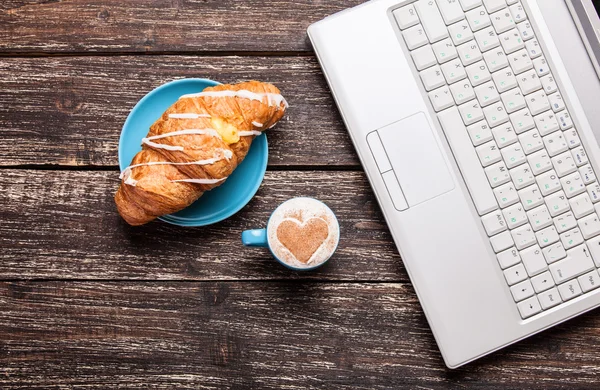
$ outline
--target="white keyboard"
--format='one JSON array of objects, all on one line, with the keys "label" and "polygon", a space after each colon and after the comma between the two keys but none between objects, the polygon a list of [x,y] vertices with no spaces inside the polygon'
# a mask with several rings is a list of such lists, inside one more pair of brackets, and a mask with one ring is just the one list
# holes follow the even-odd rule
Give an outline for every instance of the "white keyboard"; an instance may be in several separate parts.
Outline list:
[{"label": "white keyboard", "polygon": [[519,0],[421,0],[393,11],[397,23],[458,164],[522,318],[528,318],[588,292],[600,286],[600,202],[600,187],[557,84],[524,8]]}]

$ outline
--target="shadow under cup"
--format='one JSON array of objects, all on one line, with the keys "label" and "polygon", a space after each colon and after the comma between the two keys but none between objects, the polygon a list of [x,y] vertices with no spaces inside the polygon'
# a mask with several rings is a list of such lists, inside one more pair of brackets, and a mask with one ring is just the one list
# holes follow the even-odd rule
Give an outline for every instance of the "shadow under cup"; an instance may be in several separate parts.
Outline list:
[{"label": "shadow under cup", "polygon": [[272,214],[265,229],[246,230],[242,234],[242,241],[245,246],[264,247],[269,248],[272,254],[281,264],[290,269],[298,271],[306,271],[313,270],[322,266],[333,256],[339,243],[340,231],[338,220],[332,210],[322,202],[312,198],[301,197],[291,199],[281,204]]}]

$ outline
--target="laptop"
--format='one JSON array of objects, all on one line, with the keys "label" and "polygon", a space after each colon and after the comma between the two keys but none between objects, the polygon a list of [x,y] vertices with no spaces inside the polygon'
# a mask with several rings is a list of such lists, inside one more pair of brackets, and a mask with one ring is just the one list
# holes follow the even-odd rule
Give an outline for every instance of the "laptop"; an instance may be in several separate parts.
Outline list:
[{"label": "laptop", "polygon": [[395,241],[447,366],[455,368],[600,306],[600,109],[600,20],[591,0],[373,0],[310,25],[309,35],[341,114]]}]

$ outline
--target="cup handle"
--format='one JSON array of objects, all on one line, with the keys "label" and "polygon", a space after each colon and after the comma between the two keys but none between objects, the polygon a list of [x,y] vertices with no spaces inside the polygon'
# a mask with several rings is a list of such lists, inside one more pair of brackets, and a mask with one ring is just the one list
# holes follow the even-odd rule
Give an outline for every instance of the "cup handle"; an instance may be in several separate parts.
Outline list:
[{"label": "cup handle", "polygon": [[247,230],[242,233],[242,242],[244,246],[255,247],[268,247],[267,233],[266,229],[256,229],[254,230]]}]

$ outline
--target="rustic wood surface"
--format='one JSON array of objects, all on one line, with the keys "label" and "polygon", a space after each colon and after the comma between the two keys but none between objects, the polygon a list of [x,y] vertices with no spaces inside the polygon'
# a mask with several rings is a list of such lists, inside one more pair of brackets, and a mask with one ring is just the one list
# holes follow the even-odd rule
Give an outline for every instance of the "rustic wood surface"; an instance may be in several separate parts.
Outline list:
[{"label": "rustic wood surface", "polygon": [[[347,135],[304,30],[311,23],[364,0],[244,0],[3,0],[0,4],[0,270],[0,388],[70,388],[393,389],[511,389],[598,388],[600,381],[600,317],[594,312],[585,315],[458,370],[446,370],[400,258]],[[117,214],[112,198],[118,182],[117,144],[120,130],[129,111],[143,95],[165,82],[186,77],[206,77],[225,82],[257,79],[276,83],[291,103],[289,114],[270,134],[269,171],[256,197],[238,215],[213,227],[187,229],[156,222],[140,228],[128,227]],[[341,245],[333,260],[316,273],[293,273],[281,267],[263,250],[241,247],[241,230],[263,226],[276,204],[297,195],[315,196],[329,204],[341,220]]]}]

